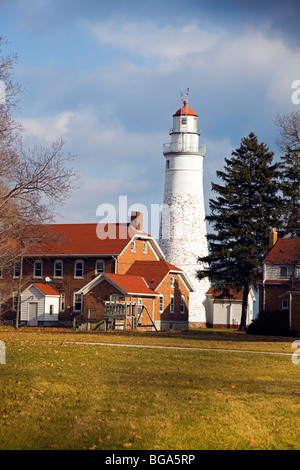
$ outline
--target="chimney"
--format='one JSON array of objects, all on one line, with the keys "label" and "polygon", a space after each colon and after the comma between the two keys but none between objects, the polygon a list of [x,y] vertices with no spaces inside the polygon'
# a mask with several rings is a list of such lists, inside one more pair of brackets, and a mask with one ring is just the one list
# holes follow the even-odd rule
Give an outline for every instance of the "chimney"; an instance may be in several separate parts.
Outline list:
[{"label": "chimney", "polygon": [[269,250],[271,250],[277,241],[278,234],[277,233],[276,228],[271,228],[269,234]]},{"label": "chimney", "polygon": [[143,214],[142,212],[134,211],[135,212],[131,212],[131,226],[135,228],[137,230],[142,231],[143,229]]}]

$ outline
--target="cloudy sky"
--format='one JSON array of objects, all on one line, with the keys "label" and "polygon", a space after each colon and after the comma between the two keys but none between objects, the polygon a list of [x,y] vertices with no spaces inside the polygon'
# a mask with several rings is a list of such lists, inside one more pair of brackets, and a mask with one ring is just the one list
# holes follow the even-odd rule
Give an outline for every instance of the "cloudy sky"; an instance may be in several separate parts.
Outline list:
[{"label": "cloudy sky", "polygon": [[[224,160],[252,130],[278,155],[279,150],[275,143],[277,131],[273,123],[275,115],[300,110],[300,106],[292,103],[292,82],[300,79],[300,4],[296,1],[254,1],[150,0],[136,1],[124,0],[0,0],[0,31],[10,43],[2,53],[17,52],[19,57],[14,76],[26,88],[20,97],[18,116],[27,130],[28,140],[47,145],[61,136],[66,142],[65,149],[76,155],[74,166],[80,173],[79,188],[65,205],[58,209],[57,222],[98,222],[97,207],[107,203],[118,207],[119,195],[130,206],[134,204],[144,205],[150,213],[151,205],[159,205],[163,202],[164,169],[163,144],[170,141],[169,130],[172,125],[172,115],[181,105],[180,89],[189,87],[189,106],[197,112],[201,138],[207,148],[204,166],[204,187],[207,212],[211,185],[216,169],[223,168]],[[156,227],[149,214],[148,225],[155,233]]]}]

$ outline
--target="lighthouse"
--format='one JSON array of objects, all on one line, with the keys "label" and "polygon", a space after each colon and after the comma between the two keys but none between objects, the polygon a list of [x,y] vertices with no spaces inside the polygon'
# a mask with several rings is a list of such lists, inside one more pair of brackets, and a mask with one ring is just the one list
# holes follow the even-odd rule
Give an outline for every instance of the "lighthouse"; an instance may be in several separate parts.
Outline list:
[{"label": "lighthouse", "polygon": [[206,293],[209,288],[209,281],[207,277],[200,281],[195,273],[202,268],[197,261],[198,257],[202,257],[208,255],[203,187],[203,162],[206,152],[205,145],[199,143],[198,116],[188,105],[188,94],[184,94],[182,105],[173,116],[173,126],[170,132],[171,142],[163,145],[163,154],[165,158],[165,174],[164,197],[160,227],[159,244],[168,262],[182,269],[188,276],[194,288],[194,292],[190,292],[189,307],[189,325],[206,327]]}]

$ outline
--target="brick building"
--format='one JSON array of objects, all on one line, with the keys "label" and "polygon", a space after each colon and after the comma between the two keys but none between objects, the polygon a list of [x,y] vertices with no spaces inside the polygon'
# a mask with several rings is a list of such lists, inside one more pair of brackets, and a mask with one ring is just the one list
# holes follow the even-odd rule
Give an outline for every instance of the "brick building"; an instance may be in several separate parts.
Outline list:
[{"label": "brick building", "polygon": [[136,320],[139,316],[139,323],[159,329],[187,328],[188,316],[189,294],[193,289],[185,274],[180,270],[166,262],[163,253],[153,237],[142,230],[142,213],[133,214],[131,224],[55,224],[47,226],[49,233],[48,239],[53,241],[42,242],[25,253],[22,265],[22,277],[20,285],[20,261],[16,262],[12,270],[3,269],[0,281],[1,299],[1,321],[14,322],[16,317],[18,290],[21,284],[21,298],[20,323],[26,325],[69,325],[80,318],[81,322],[95,322],[104,318],[106,312],[112,311],[112,306],[117,304],[124,312],[124,305],[131,304],[131,315],[135,307]]},{"label": "brick building", "polygon": [[289,325],[291,330],[300,331],[300,239],[277,238],[277,233],[275,229],[271,229],[269,237],[269,252],[263,262],[263,268],[262,277],[259,281],[259,312],[267,310],[271,312],[280,311],[287,311],[289,314]]}]

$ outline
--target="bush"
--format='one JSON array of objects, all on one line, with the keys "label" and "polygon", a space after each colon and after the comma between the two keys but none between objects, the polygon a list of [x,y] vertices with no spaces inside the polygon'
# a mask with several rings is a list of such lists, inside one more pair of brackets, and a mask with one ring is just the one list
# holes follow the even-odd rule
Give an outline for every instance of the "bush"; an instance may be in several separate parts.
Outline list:
[{"label": "bush", "polygon": [[295,336],[295,332],[291,331],[289,327],[289,313],[286,309],[273,312],[269,311],[261,311],[258,315],[251,323],[246,329],[246,333],[250,334],[280,336]]}]

